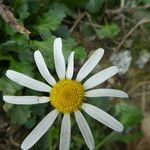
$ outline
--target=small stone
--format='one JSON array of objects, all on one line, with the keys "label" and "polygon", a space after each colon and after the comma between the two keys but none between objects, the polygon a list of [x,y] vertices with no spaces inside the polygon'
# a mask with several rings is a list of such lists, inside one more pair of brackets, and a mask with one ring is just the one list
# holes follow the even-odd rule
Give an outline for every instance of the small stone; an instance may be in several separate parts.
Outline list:
[{"label": "small stone", "polygon": [[141,52],[139,57],[135,63],[137,64],[140,69],[144,68],[145,64],[150,60],[150,52],[149,52],[146,50],[145,50]]},{"label": "small stone", "polygon": [[110,62],[111,61],[113,65],[117,66],[118,70],[118,73],[121,75],[127,72],[130,66],[132,58],[131,53],[129,50],[126,50],[113,54],[112,55],[110,58]]}]

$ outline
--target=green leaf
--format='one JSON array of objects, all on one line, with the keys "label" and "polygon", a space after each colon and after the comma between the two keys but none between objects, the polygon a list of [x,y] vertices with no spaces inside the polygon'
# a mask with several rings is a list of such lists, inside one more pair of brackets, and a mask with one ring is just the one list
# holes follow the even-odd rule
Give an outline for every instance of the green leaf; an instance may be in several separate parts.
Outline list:
[{"label": "green leaf", "polygon": [[11,39],[4,43],[0,45],[0,48],[5,51],[7,52],[10,51],[18,51],[16,52],[22,51],[26,49],[27,49],[28,41],[28,37],[22,34],[17,34],[19,33],[15,34],[12,38],[11,36]]},{"label": "green leaf", "polygon": [[15,11],[16,12],[18,13],[21,20],[23,20],[27,18],[30,14],[29,15],[27,2],[28,1],[24,0],[19,1],[21,0],[16,0],[12,2],[11,3],[11,4]]},{"label": "green leaf", "polygon": [[150,4],[150,0],[137,0],[138,3],[149,4]]},{"label": "green leaf", "polygon": [[14,107],[11,107],[13,108],[9,111],[8,115],[11,119],[12,123],[22,125],[26,123],[29,118],[30,118],[31,114],[30,106],[22,106],[18,105],[20,106],[14,105]]},{"label": "green leaf", "polygon": [[93,28],[88,24],[84,22],[83,21],[81,28],[82,26],[82,33],[86,36],[90,37],[96,34],[95,33],[95,32]]},{"label": "green leaf", "polygon": [[104,1],[102,0],[89,0],[89,1],[86,5],[86,9],[91,13],[95,13],[99,11],[101,8]]},{"label": "green leaf", "polygon": [[137,106],[123,102],[122,102],[118,104],[117,104],[115,108],[115,110],[116,114],[120,117],[120,121],[126,128],[130,128],[135,126],[139,123],[140,123],[143,117],[141,110]]},{"label": "green leaf", "polygon": [[38,117],[40,117],[44,115],[45,113],[46,107],[48,106],[47,102],[46,104],[41,104],[32,106],[31,110],[32,108],[32,115]]},{"label": "green leaf", "polygon": [[[26,3],[22,3],[17,10],[17,11],[19,14],[20,15],[20,19],[23,20],[27,18],[29,18],[27,17],[31,14],[28,12],[28,5]],[[20,0],[20,2],[21,2],[21,1]]]},{"label": "green leaf", "polygon": [[53,149],[57,149],[57,145],[58,146],[56,142],[56,141],[59,137],[60,128],[53,126],[48,132],[48,136],[49,146],[49,150]]},{"label": "green leaf", "polygon": [[3,106],[3,110],[6,112],[8,112],[14,105],[9,103],[5,103]]},{"label": "green leaf", "polygon": [[57,37],[61,37],[65,39],[70,37],[68,36],[70,35],[68,27],[65,25],[61,25],[54,33]]},{"label": "green leaf", "polygon": [[130,133],[124,134],[126,133],[120,134],[122,133],[118,133],[114,131],[108,134],[100,141],[99,142],[96,146],[96,149],[101,149],[101,147],[104,147],[102,146],[107,145],[115,141],[120,141],[126,143],[134,140],[142,136],[142,133],[140,132]]},{"label": "green leaf", "polygon": [[22,89],[23,87],[15,83],[9,79],[5,77],[1,77],[3,78],[0,78],[0,89],[3,93],[3,95],[13,95],[18,91]]},{"label": "green leaf", "polygon": [[66,4],[68,6],[72,8],[74,8],[79,7],[77,8],[81,7],[85,7],[86,3],[89,1],[87,0],[79,0],[81,1],[77,0],[76,1],[74,0],[62,0],[62,2]]},{"label": "green leaf", "polygon": [[50,32],[51,30],[54,31],[57,29],[58,29],[58,28],[61,23],[62,19],[66,16],[66,11],[65,13],[66,7],[64,5],[58,4],[54,4],[56,5],[52,5],[49,10],[48,12],[41,16],[37,22],[35,27],[38,32],[43,36],[45,37],[47,34],[50,35]]},{"label": "green leaf", "polygon": [[85,48],[79,45],[78,44],[75,40],[74,38],[70,38],[66,39],[63,43],[63,53],[65,57],[66,60],[66,62],[69,56],[72,51],[75,51],[75,58],[78,59],[84,59],[86,55],[86,53]]},{"label": "green leaf", "polygon": [[34,77],[34,71],[33,73],[34,68],[33,64],[29,63],[31,62],[23,61],[12,61],[9,68],[10,69],[23,73],[31,77]]},{"label": "green leaf", "polygon": [[125,135],[120,136],[118,139],[119,141],[127,143],[134,140],[143,136],[144,135],[140,132],[135,132],[137,133],[130,133],[129,135],[129,133]]},{"label": "green leaf", "polygon": [[104,38],[112,38],[116,36],[117,36],[120,31],[120,29],[118,25],[114,24],[108,24],[104,26],[100,29],[96,29],[96,33],[98,37],[103,39]]},{"label": "green leaf", "polygon": [[54,65],[53,50],[53,43],[55,38],[53,37],[50,38],[43,41],[38,41],[34,40],[36,41],[31,41],[31,43],[30,43],[32,48],[35,50],[40,50],[48,67],[53,70],[54,69]]},{"label": "green leaf", "polygon": [[[33,54],[31,50],[30,51],[29,42],[29,37],[25,35],[18,33],[17,33],[15,34],[11,37],[11,39],[4,43],[0,45],[0,50],[1,48],[3,52],[4,51],[8,56],[8,52],[10,54],[11,52],[11,56],[15,58],[14,59],[18,60],[17,59],[18,56],[20,60],[23,61],[29,62],[32,63],[33,61]],[[13,53],[12,55],[12,52],[15,52],[15,54]]]},{"label": "green leaf", "polygon": [[75,53],[75,58],[80,59],[85,59],[85,58],[87,54],[85,48],[81,46],[79,46],[74,49]]},{"label": "green leaf", "polygon": [[27,120],[24,125],[25,125],[25,127],[29,129],[33,128],[36,124],[37,122],[36,123],[36,118],[32,116],[32,117]]},{"label": "green leaf", "polygon": [[28,1],[28,11],[32,14],[38,13],[37,12],[40,8],[40,6],[38,2],[36,1],[32,1],[34,0],[30,1],[32,0]]}]

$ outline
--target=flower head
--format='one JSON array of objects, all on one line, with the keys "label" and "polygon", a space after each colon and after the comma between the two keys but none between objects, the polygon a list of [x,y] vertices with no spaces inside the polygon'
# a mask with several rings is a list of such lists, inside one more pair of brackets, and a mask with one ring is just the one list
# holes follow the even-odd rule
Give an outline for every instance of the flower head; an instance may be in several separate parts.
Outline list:
[{"label": "flower head", "polygon": [[90,104],[86,103],[86,97],[122,97],[126,98],[129,96],[124,92],[119,90],[111,89],[92,89],[114,75],[118,72],[117,67],[113,66],[105,69],[99,72],[92,76],[84,82],[83,81],[90,73],[98,63],[104,54],[104,50],[100,48],[101,49],[96,50],[80,69],[75,79],[73,79],[74,65],[74,52],[71,53],[68,59],[67,68],[65,61],[62,51],[62,43],[61,38],[56,38],[54,42],[54,59],[56,71],[59,78],[58,83],[50,73],[47,67],[40,51],[34,51],[34,58],[39,71],[43,77],[49,84],[44,83],[31,78],[21,73],[9,69],[6,73],[7,77],[19,84],[34,90],[44,92],[48,92],[50,96],[3,96],[4,101],[15,104],[37,104],[50,102],[54,108],[33,130],[26,138],[23,142],[21,146],[22,149],[27,150],[31,148],[43,135],[52,125],[59,113],[63,113],[62,125],[61,126],[60,141],[59,150],[69,150],[71,132],[71,128],[70,113],[74,113],[76,121],[82,134],[85,141],[89,149],[94,149],[95,147],[94,140],[89,126],[87,122],[82,114],[80,110],[83,110],[92,117],[98,121],[104,124],[115,131],[122,132],[123,128],[122,124],[110,115],[102,110]]}]

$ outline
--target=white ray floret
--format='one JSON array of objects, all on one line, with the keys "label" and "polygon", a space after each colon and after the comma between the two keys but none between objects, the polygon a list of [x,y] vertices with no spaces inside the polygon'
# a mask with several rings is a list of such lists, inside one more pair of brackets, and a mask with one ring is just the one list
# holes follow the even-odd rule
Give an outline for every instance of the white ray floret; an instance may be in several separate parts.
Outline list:
[{"label": "white ray floret", "polygon": [[86,80],[84,84],[83,84],[86,90],[94,87],[101,83],[102,83],[111,77],[115,75],[118,71],[118,70],[116,66],[112,66],[110,67],[105,69],[97,73],[88,79],[87,78],[87,82]]},{"label": "white ray floret", "polygon": [[66,78],[68,79],[72,79],[74,70],[74,52],[72,52],[69,57],[68,60],[68,64],[66,72]]},{"label": "white ray floret", "polygon": [[49,102],[49,97],[39,96],[3,96],[3,98],[6,102],[14,104],[20,104],[24,105],[35,104],[45,103]]},{"label": "white ray floret", "polygon": [[127,92],[126,94],[124,91],[123,91],[112,89],[94,89],[92,90],[86,91],[85,96],[88,97],[115,97],[128,98]]},{"label": "white ray floret", "polygon": [[16,71],[10,70],[9,69],[6,73],[7,77],[11,79],[13,81],[21,85],[37,91],[45,92],[49,92],[51,88],[50,86],[44,83],[34,79],[23,74]]},{"label": "white ray floret", "polygon": [[64,114],[61,127],[60,139],[59,150],[69,150],[70,145],[71,131],[71,125],[70,118],[70,114]]},{"label": "white ray floret", "polygon": [[43,57],[40,51],[38,50],[34,52],[34,58],[37,66],[39,70],[39,71],[43,77],[50,85],[54,85],[56,82],[54,78],[50,73],[46,65]]},{"label": "white ray floret", "polygon": [[123,125],[118,121],[110,115],[104,111],[92,105],[84,103],[82,106],[82,109],[92,117],[98,121],[102,123],[112,129],[118,132],[122,132],[123,130]]},{"label": "white ray floret", "polygon": [[65,78],[66,66],[64,57],[62,51],[62,42],[61,38],[56,38],[54,42],[54,57],[55,67],[57,74],[59,78],[60,79],[64,79]]},{"label": "white ray floret", "polygon": [[90,150],[94,150],[95,146],[94,139],[91,132],[90,128],[87,122],[84,117],[80,111],[77,111],[73,114],[75,114],[75,117],[80,130],[84,138],[86,143]]},{"label": "white ray floret", "polygon": [[23,150],[27,150],[31,148],[46,132],[52,125],[56,118],[59,112],[56,110],[51,111],[39,124],[38,124],[26,138],[23,142],[21,146],[21,147]]},{"label": "white ray floret", "polygon": [[76,79],[78,81],[82,81],[95,67],[98,63],[102,57],[104,53],[104,51],[101,47],[100,49],[96,50],[85,63],[81,68],[78,73]]}]

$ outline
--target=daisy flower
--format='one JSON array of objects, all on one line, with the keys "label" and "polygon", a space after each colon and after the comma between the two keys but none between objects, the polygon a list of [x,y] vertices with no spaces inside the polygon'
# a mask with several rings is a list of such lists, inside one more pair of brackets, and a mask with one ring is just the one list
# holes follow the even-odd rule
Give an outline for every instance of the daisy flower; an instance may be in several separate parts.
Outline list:
[{"label": "daisy flower", "polygon": [[115,75],[118,71],[117,66],[112,66],[101,71],[93,75],[83,82],[83,81],[90,73],[98,63],[104,54],[104,50],[101,48],[95,51],[91,56],[80,69],[75,79],[73,79],[74,65],[74,52],[71,53],[68,59],[67,66],[62,52],[62,42],[61,38],[56,38],[54,42],[53,48],[55,68],[60,81],[56,81],[52,75],[51,75],[39,50],[34,52],[34,58],[38,69],[41,74],[48,84],[36,80],[28,76],[18,72],[11,70],[7,70],[6,74],[8,78],[17,83],[30,89],[42,92],[48,92],[50,96],[3,96],[4,101],[14,104],[21,104],[26,105],[33,104],[50,103],[54,108],[33,130],[26,138],[23,142],[21,146],[22,149],[27,150],[31,148],[47,131],[53,124],[55,120],[60,113],[63,113],[63,116],[61,126],[60,137],[59,150],[69,150],[71,133],[71,127],[70,114],[74,113],[75,118],[82,135],[89,149],[92,150],[95,148],[94,140],[89,126],[81,111],[79,110],[83,110],[92,117],[101,123],[116,131],[121,132],[123,131],[123,125],[110,115],[104,111],[90,104],[86,103],[86,97],[119,97],[126,98],[129,96],[124,92],[119,90],[111,89],[92,89],[101,83],[102,83],[111,77]]}]

